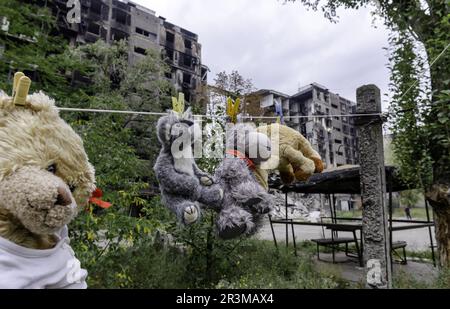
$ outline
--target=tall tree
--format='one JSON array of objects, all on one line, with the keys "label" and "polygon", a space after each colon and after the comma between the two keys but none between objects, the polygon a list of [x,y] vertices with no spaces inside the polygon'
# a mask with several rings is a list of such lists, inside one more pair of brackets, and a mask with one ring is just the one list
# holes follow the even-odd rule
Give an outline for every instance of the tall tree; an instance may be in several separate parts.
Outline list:
[{"label": "tall tree", "polygon": [[[442,266],[450,266],[450,93],[449,89],[450,77],[450,2],[446,0],[391,0],[385,1],[363,0],[286,0],[286,2],[299,2],[314,10],[321,9],[325,17],[334,22],[338,20],[336,12],[339,7],[356,9],[369,6],[373,8],[373,13],[383,19],[386,26],[394,33],[398,35],[396,40],[391,41],[397,48],[397,55],[391,59],[393,63],[391,69],[394,78],[393,83],[397,83],[396,88],[404,93],[396,92],[398,96],[392,101],[394,109],[405,111],[394,116],[395,127],[394,132],[402,141],[394,142],[395,152],[403,158],[400,163],[403,171],[416,171],[427,197],[436,214],[436,236],[438,241],[440,261]],[[410,70],[421,65],[419,59],[423,57],[420,48],[413,48],[411,40],[422,45],[425,56],[425,66],[428,70],[430,90],[428,103],[404,109],[411,101],[410,91],[417,97],[421,95],[416,81],[410,79],[418,73]],[[405,179],[412,181],[411,173],[406,173]],[[402,54],[401,49],[405,47],[410,51]],[[399,80],[394,79],[401,76],[402,85],[398,84]],[[413,83],[405,87],[408,79]],[[417,171],[418,165],[422,166],[421,172]],[[424,102],[420,98],[415,102]]]},{"label": "tall tree", "polygon": [[223,103],[223,107],[225,106],[225,102],[227,97],[229,97],[235,100],[239,98],[241,100],[240,109],[245,115],[247,102],[246,101],[247,96],[252,93],[255,89],[252,79],[243,77],[237,70],[233,70],[230,74],[225,71],[219,72],[214,79],[214,85],[211,98],[211,103],[218,101]]}]

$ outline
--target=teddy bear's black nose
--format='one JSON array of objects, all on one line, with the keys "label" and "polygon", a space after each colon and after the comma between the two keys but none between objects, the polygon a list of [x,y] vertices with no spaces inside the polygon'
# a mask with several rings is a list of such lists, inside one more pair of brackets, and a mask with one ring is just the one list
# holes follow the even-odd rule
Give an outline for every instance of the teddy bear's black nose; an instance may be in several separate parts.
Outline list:
[{"label": "teddy bear's black nose", "polygon": [[72,204],[72,200],[71,195],[66,189],[62,187],[58,187],[58,194],[55,205],[66,206]]}]

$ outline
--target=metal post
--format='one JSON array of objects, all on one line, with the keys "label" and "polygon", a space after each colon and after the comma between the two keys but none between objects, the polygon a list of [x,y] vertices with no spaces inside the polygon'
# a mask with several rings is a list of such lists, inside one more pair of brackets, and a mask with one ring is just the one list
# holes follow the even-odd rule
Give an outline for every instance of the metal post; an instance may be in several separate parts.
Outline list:
[{"label": "metal post", "polygon": [[361,182],[361,190],[363,205],[363,214],[362,218],[363,236],[364,260],[366,280],[366,287],[371,288],[391,288],[391,272],[390,245],[388,232],[388,212],[386,200],[386,182],[384,162],[382,122],[383,122],[381,115],[372,115],[381,113],[381,100],[380,91],[378,87],[374,85],[366,85],[357,89],[357,114],[372,114],[356,118],[354,123],[358,126],[359,136],[360,168]]},{"label": "metal post", "polygon": [[[430,242],[432,257],[434,267],[437,267],[435,254],[434,251],[434,243],[433,239],[432,230],[431,226],[428,227],[429,232]],[[425,194],[424,196],[425,206],[426,210],[427,220],[429,222],[431,222],[429,212],[429,205],[426,199]],[[434,219],[433,222],[434,224]]]},{"label": "metal post", "polygon": [[333,217],[334,218],[332,203],[331,196],[330,194],[327,194],[328,201],[330,210],[331,220],[332,218],[332,223],[334,223]]},{"label": "metal post", "polygon": [[[337,220],[336,217],[337,219],[336,203],[336,198],[334,193],[332,194],[333,210],[333,223],[337,224]],[[334,231],[334,235],[335,235],[334,237],[338,238],[338,231]]]},{"label": "metal post", "polygon": [[289,236],[288,225],[288,192],[286,192],[285,195],[285,217],[286,223],[285,221],[286,231],[286,248],[288,248],[288,240]]},{"label": "metal post", "polygon": [[393,217],[393,208],[392,189],[392,176],[390,171],[387,176],[388,180],[389,200],[389,235],[390,251],[391,269],[391,273],[393,273],[393,262],[392,264],[393,258],[392,252],[393,236],[393,229],[392,231],[393,223],[392,221]]},{"label": "metal post", "polygon": [[269,215],[269,220],[271,228],[272,234],[274,241],[274,243],[277,250],[278,248],[278,246],[275,233],[272,221],[272,217],[273,216]]},{"label": "metal post", "polygon": [[292,232],[293,241],[294,251],[294,255],[297,256],[297,251],[296,242],[294,228],[293,219],[291,219],[291,224],[292,222],[291,226]]}]

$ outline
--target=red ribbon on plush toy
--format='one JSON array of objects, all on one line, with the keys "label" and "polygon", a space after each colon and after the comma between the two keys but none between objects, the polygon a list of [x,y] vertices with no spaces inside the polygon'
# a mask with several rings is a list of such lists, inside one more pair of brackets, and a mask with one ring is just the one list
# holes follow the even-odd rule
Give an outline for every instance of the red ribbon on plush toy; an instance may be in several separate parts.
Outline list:
[{"label": "red ribbon on plush toy", "polygon": [[104,201],[101,198],[103,197],[103,193],[101,189],[97,188],[96,188],[89,200],[89,202],[98,206],[102,208],[107,209],[111,207],[112,205],[111,203]]},{"label": "red ribbon on plush toy", "polygon": [[253,161],[247,157],[242,153],[236,150],[226,150],[226,153],[240,159],[244,160],[247,165],[249,169],[255,169],[255,165]]}]

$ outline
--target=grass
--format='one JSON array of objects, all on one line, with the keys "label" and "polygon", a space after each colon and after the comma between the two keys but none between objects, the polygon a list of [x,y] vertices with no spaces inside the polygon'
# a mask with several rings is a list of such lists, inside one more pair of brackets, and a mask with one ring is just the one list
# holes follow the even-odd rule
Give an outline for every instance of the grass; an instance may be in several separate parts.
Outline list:
[{"label": "grass", "polygon": [[213,281],[198,280],[204,274],[195,271],[192,265],[193,258],[189,253],[174,249],[158,249],[147,243],[129,250],[118,253],[109,253],[105,258],[104,264],[98,264],[98,268],[89,270],[89,288],[173,288],[177,289],[200,288],[247,288],[251,289],[268,288],[304,289],[341,288],[352,287],[349,283],[341,279],[340,275],[335,269],[316,269],[312,256],[312,247],[308,244],[300,245],[301,256],[295,257],[292,252],[292,246],[287,249],[281,246],[278,252],[271,241],[245,240],[235,252],[232,259],[225,257],[215,263]]},{"label": "grass", "polygon": [[394,276],[393,281],[393,288],[400,289],[450,289],[450,269],[442,269],[436,279],[430,282],[419,281],[411,276],[413,275],[403,271],[399,272]]},{"label": "grass", "polygon": [[[337,267],[331,263],[326,265],[315,263],[314,256],[316,248],[314,244],[308,241],[299,243],[297,247],[298,256],[294,256],[292,246],[286,248],[281,245],[278,252],[271,241],[255,240],[251,239],[243,241],[233,254],[232,258],[223,256],[213,265],[215,272],[212,280],[198,280],[205,276],[199,271],[200,267],[193,267],[192,261],[197,262],[201,260],[192,256],[192,252],[175,248],[163,248],[155,246],[147,242],[120,252],[110,252],[96,265],[95,269],[89,269],[88,283],[90,288],[184,289],[201,288],[234,289],[258,289],[262,288],[291,289],[310,289],[363,288],[362,283],[352,283],[343,279]],[[450,288],[450,270],[443,270],[434,282],[424,282],[416,280],[410,273],[399,271],[394,277],[393,287],[401,289],[428,288]],[[418,257],[429,258],[429,252],[411,253]]]},{"label": "grass", "polygon": [[[346,218],[360,218],[362,215],[362,210],[352,210],[350,211],[337,211],[337,217]],[[427,218],[426,213],[426,209],[424,208],[411,208],[411,215],[413,219],[426,220]],[[400,219],[406,219],[406,216],[403,208],[395,208],[393,211],[393,218]],[[430,219],[432,219],[432,213],[430,210]]]}]

